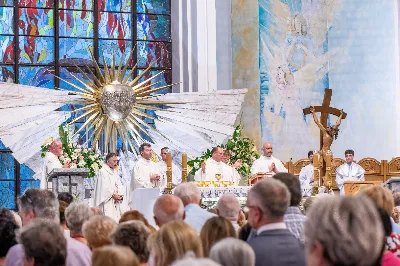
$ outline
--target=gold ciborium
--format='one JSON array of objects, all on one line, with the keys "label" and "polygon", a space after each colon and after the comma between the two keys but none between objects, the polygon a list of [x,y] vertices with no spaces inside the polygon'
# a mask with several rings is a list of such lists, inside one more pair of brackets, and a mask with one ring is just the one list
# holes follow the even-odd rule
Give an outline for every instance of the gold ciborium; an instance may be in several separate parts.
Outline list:
[{"label": "gold ciborium", "polygon": [[222,177],[223,176],[219,173],[217,173],[216,175],[215,173],[215,178],[217,181],[218,183]]}]

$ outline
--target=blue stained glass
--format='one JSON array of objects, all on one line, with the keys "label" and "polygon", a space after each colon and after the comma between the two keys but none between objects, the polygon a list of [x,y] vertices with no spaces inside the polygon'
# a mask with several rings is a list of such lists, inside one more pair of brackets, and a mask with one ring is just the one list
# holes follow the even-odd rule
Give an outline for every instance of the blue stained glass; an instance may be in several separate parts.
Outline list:
[{"label": "blue stained glass", "polygon": [[66,37],[93,37],[93,12],[83,11],[63,10],[59,10],[59,35]]},{"label": "blue stained glass", "polygon": [[14,38],[13,36],[0,36],[0,62],[5,63],[14,63]]},{"label": "blue stained glass", "polygon": [[0,69],[0,81],[7,82],[9,78],[10,79],[14,80],[14,68],[11,66],[1,66]]},{"label": "blue stained glass", "polygon": [[[123,54],[124,58],[123,63],[124,65],[126,64],[130,54],[132,43],[131,41],[117,40],[100,40],[99,43],[99,60],[102,65],[103,63],[103,52],[104,50],[104,55],[106,59],[107,64],[110,65],[112,60],[112,51],[114,51],[115,61],[116,59],[117,64],[119,64],[120,59]],[[131,59],[130,66],[132,66],[132,61]]]},{"label": "blue stained glass", "polygon": [[136,0],[137,2],[137,12],[140,13],[163,14],[170,14],[170,1],[168,0]]},{"label": "blue stained glass", "polygon": [[62,9],[70,9],[89,10],[93,10],[93,0],[63,0],[59,1],[59,8]]},{"label": "blue stained glass", "polygon": [[158,41],[171,41],[170,24],[170,16],[154,15],[142,14],[137,14],[137,40]]},{"label": "blue stained glass", "polygon": [[13,0],[0,0],[0,6],[13,6]]},{"label": "blue stained glass", "polygon": [[131,12],[132,0],[99,0],[98,4],[99,6],[99,10],[102,11],[107,11],[126,12]]},{"label": "blue stained glass", "polygon": [[0,149],[7,149],[7,148],[0,140]]},{"label": "blue stained glass", "polygon": [[12,34],[14,33],[13,28],[13,8],[11,7],[0,7],[0,34]]},{"label": "blue stained glass", "polygon": [[40,180],[30,180],[28,181],[21,181],[20,184],[20,195],[21,195],[29,188],[39,188],[40,186]]},{"label": "blue stained glass", "polygon": [[15,182],[13,181],[0,181],[0,208],[16,209],[15,208]]},{"label": "blue stained glass", "polygon": [[11,153],[0,153],[0,179],[15,179],[14,172],[14,159]]},{"label": "blue stained glass", "polygon": [[47,67],[28,67],[20,66],[19,69],[19,83],[25,85],[48,88],[54,88],[54,76],[51,75],[52,70]]},{"label": "blue stained glass", "polygon": [[138,67],[147,67],[152,61],[158,61],[152,67],[167,68],[171,68],[172,55],[171,54],[171,43],[155,42],[149,42],[137,41],[137,49]]},{"label": "blue stained glass", "polygon": [[46,8],[50,8],[54,7],[54,0],[18,0],[18,5],[21,7],[31,7]]},{"label": "blue stained glass", "polygon": [[85,59],[91,59],[90,49],[93,49],[93,40],[84,39],[66,38],[60,38],[59,41],[59,55],[60,59],[74,58]]},{"label": "blue stained glass", "polygon": [[45,37],[27,36],[23,37],[21,36],[19,40],[19,48],[20,50],[19,63],[38,64],[46,64],[54,62],[54,38],[49,37]]},{"label": "blue stained glass", "polygon": [[23,8],[19,8],[19,23],[18,21],[19,29],[19,34],[25,35],[38,36],[54,36],[54,11],[50,9]]},{"label": "blue stained glass", "polygon": [[122,13],[100,12],[99,15],[99,38],[122,39],[131,39],[131,14]]},{"label": "blue stained glass", "polygon": [[[171,71],[167,70],[168,71],[164,71],[164,73],[159,75],[153,79],[151,80],[151,84],[153,84],[158,83],[151,89],[165,86],[171,84],[172,75]],[[161,70],[154,70],[152,71],[148,71],[139,81],[139,83],[152,77],[161,72]],[[167,93],[171,91],[169,87],[162,90],[156,92],[156,94],[163,94]],[[138,75],[140,75],[143,71],[144,70],[140,69],[138,71]]]},{"label": "blue stained glass", "polygon": [[32,179],[33,175],[34,177],[35,172],[27,166],[25,164],[21,164],[20,167],[20,178],[21,180],[25,180]]}]

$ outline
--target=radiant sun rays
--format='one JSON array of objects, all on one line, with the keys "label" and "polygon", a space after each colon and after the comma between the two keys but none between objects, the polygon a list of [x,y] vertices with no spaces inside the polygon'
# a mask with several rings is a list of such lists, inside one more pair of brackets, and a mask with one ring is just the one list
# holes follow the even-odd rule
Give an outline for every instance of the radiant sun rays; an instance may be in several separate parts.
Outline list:
[{"label": "radiant sun rays", "polygon": [[[148,118],[163,122],[163,120],[153,117],[145,112],[147,110],[159,111],[158,110],[168,111],[168,109],[162,109],[161,106],[168,104],[180,104],[173,102],[154,101],[152,94],[175,84],[153,88],[162,81],[151,84],[151,81],[163,73],[163,71],[141,82],[140,81],[156,62],[152,63],[139,75],[130,81],[131,78],[137,67],[137,63],[126,76],[129,63],[132,59],[134,49],[132,49],[124,67],[122,55],[118,67],[116,65],[114,52],[112,52],[111,66],[108,67],[103,52],[103,74],[99,65],[96,61],[92,51],[91,50],[92,59],[94,63],[95,73],[86,65],[87,74],[79,67],[75,65],[77,69],[87,81],[85,81],[70,73],[81,85],[79,86],[61,78],[57,77],[78,90],[70,92],[82,97],[82,107],[71,112],[84,112],[68,124],[74,124],[83,119],[86,119],[82,126],[74,132],[74,136],[84,130],[89,133],[85,145],[91,143],[92,148],[96,146],[103,134],[104,137],[103,146],[104,152],[116,151],[117,133],[121,138],[126,149],[130,147],[133,152],[137,154],[137,147],[144,142],[143,135],[151,139],[149,132],[155,132],[165,137],[156,129],[145,122],[144,118]],[[89,78],[87,73],[90,73],[93,78]]]}]

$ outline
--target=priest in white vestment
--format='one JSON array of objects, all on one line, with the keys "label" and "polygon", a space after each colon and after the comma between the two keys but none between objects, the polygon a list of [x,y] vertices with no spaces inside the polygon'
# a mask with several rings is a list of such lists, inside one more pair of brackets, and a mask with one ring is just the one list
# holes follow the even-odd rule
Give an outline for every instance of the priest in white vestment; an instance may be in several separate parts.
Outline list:
[{"label": "priest in white vestment", "polygon": [[46,152],[46,154],[44,158],[44,162],[42,170],[42,174],[40,182],[40,189],[51,189],[51,181],[50,179],[48,183],[48,180],[49,175],[53,169],[58,168],[69,168],[70,166],[70,162],[69,162],[64,165],[62,165],[58,157],[62,155],[63,150],[62,149],[62,143],[58,140],[56,140],[51,143],[49,148],[49,152]]},{"label": "priest in white vestment", "polygon": [[[162,182],[161,187],[166,187],[167,185],[167,180],[166,171],[167,167],[166,162],[167,153],[169,152],[169,147],[165,147],[161,149],[161,161],[158,162],[157,165],[161,174],[161,178]],[[172,184],[174,188],[176,186],[182,182],[182,173],[180,168],[172,161]]]},{"label": "priest in white vestment", "polygon": [[284,172],[286,173],[288,172],[281,161],[272,156],[273,152],[273,148],[271,143],[266,141],[263,145],[263,151],[264,155],[262,155],[259,159],[255,160],[251,168],[251,175],[254,175],[258,173],[263,173],[272,175],[280,172]]},{"label": "priest in white vestment", "polygon": [[299,175],[299,179],[303,196],[311,196],[314,180],[314,174],[313,155],[313,151],[309,151],[308,153],[308,157],[311,163],[307,165],[302,168]]},{"label": "priest in white vestment", "polygon": [[232,165],[229,164],[231,156],[231,152],[229,150],[225,150],[224,153],[223,162],[226,164],[227,170],[232,176],[234,186],[238,186],[241,179],[241,176],[237,170],[237,168],[241,166],[242,162],[242,160],[240,159],[238,160]]},{"label": "priest in white vestment", "polygon": [[104,215],[112,218],[118,222],[123,212],[122,203],[124,195],[124,187],[121,182],[120,177],[117,170],[118,160],[116,153],[109,153],[106,157],[106,162],[98,173],[97,175],[96,182],[94,200],[94,205],[98,208],[103,211]]},{"label": "priest in white vestment", "polygon": [[336,181],[337,185],[340,190],[340,194],[344,196],[344,182],[347,181],[364,181],[364,169],[353,161],[354,157],[354,151],[352,150],[347,150],[346,149],[345,154],[346,163],[343,164],[336,169]]},{"label": "priest in white vestment", "polygon": [[206,161],[202,163],[201,168],[195,173],[194,180],[197,181],[228,181],[234,183],[234,174],[231,170],[223,161],[224,153],[224,149],[220,147],[214,147],[212,150],[212,157],[207,159]]}]

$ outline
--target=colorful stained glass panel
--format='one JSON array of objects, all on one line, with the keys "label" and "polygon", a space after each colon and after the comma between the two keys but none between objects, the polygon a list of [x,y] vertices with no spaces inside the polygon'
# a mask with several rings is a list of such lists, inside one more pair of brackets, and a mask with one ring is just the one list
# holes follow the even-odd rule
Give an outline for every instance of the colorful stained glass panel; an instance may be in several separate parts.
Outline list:
[{"label": "colorful stained glass panel", "polygon": [[35,172],[27,166],[25,164],[21,164],[20,167],[20,179],[23,180],[27,180],[32,179],[33,175],[34,177]]},{"label": "colorful stained glass panel", "polygon": [[27,189],[32,188],[39,188],[40,186],[40,180],[31,180],[27,181],[21,181],[20,184],[20,194],[22,195]]},{"label": "colorful stained glass panel", "polygon": [[[11,66],[0,66],[0,82],[7,82],[9,78],[10,79],[14,80],[14,68]],[[0,148],[1,150],[1,145]]]},{"label": "colorful stained glass panel", "polygon": [[0,0],[0,6],[13,6],[13,0]]},{"label": "colorful stained glass panel", "polygon": [[12,36],[0,36],[0,62],[5,63],[14,63],[14,47],[13,43],[14,37]]},{"label": "colorful stained glass panel", "polygon": [[0,34],[12,34],[14,33],[13,28],[13,8],[11,7],[0,7]]},{"label": "colorful stained glass panel", "polygon": [[59,41],[59,57],[61,61],[61,59],[72,58],[87,59],[91,59],[90,49],[93,49],[93,40],[87,39],[62,38],[60,38]]},{"label": "colorful stained glass panel", "polygon": [[93,10],[93,0],[60,0],[59,3],[59,8],[62,9],[70,9],[89,10]]},{"label": "colorful stained glass panel", "polygon": [[21,7],[29,7],[46,8],[53,8],[54,6],[54,0],[18,0],[18,5]]},{"label": "colorful stained glass panel", "polygon": [[55,74],[51,67],[30,67],[20,66],[19,69],[19,83],[25,85],[48,88],[54,88],[54,76],[51,75],[51,73]]},{"label": "colorful stained glass panel", "polygon": [[0,181],[0,208],[4,208],[13,209],[16,207],[15,204],[15,182],[13,181]]},{"label": "colorful stained glass panel", "polygon": [[100,12],[99,15],[99,38],[122,39],[131,39],[131,14],[122,13]]},{"label": "colorful stained glass panel", "polygon": [[66,37],[93,37],[93,12],[83,11],[63,10],[59,10],[59,35]]},{"label": "colorful stained glass panel", "polygon": [[[110,65],[112,60],[112,51],[114,51],[116,63],[119,64],[120,59],[123,54],[124,58],[123,63],[125,65],[129,57],[132,44],[133,43],[129,41],[119,40],[100,40],[99,43],[99,61],[102,65],[103,63],[103,51],[105,56],[107,64]],[[130,66],[132,66],[132,61],[131,59]]]},{"label": "colorful stained glass panel", "polygon": [[19,8],[19,34],[23,35],[40,36],[54,36],[54,11],[50,9],[25,8]]},{"label": "colorful stained glass panel", "polygon": [[0,149],[7,149],[7,148],[0,140]]},{"label": "colorful stained glass panel", "polygon": [[0,179],[15,179],[14,172],[14,159],[11,153],[0,153]]},{"label": "colorful stained glass panel", "polygon": [[54,38],[48,37],[24,36],[26,37],[20,37],[19,42],[20,55],[19,58],[19,63],[38,64],[46,64],[54,62]]},{"label": "colorful stained glass panel", "polygon": [[137,2],[137,12],[140,13],[162,14],[170,14],[170,0],[136,0]]},{"label": "colorful stained glass panel", "polygon": [[98,4],[99,6],[99,10],[101,11],[105,11],[124,12],[129,12],[131,11],[132,1],[135,1],[133,0],[99,0]]},{"label": "colorful stained glass panel", "polygon": [[[155,78],[151,80],[151,84],[153,84],[158,83],[153,87],[155,88],[164,86],[168,85],[172,83],[172,74],[170,70],[165,70],[164,73],[159,75]],[[140,82],[142,82],[146,79],[150,78],[162,71],[160,70],[154,70],[152,71],[148,71],[140,80]],[[170,90],[171,89],[167,88],[158,92],[157,93],[157,94],[161,94],[169,92]],[[139,75],[144,71],[141,69],[139,69],[137,72],[138,76]]]},{"label": "colorful stained glass panel", "polygon": [[161,41],[171,41],[170,26],[170,16],[155,15],[139,14],[137,16],[137,40],[143,40],[154,41],[152,40]]},{"label": "colorful stained glass panel", "polygon": [[149,42],[137,41],[137,49],[138,67],[147,67],[151,62],[156,61],[153,67],[165,68],[171,68],[171,43],[155,42]]}]

